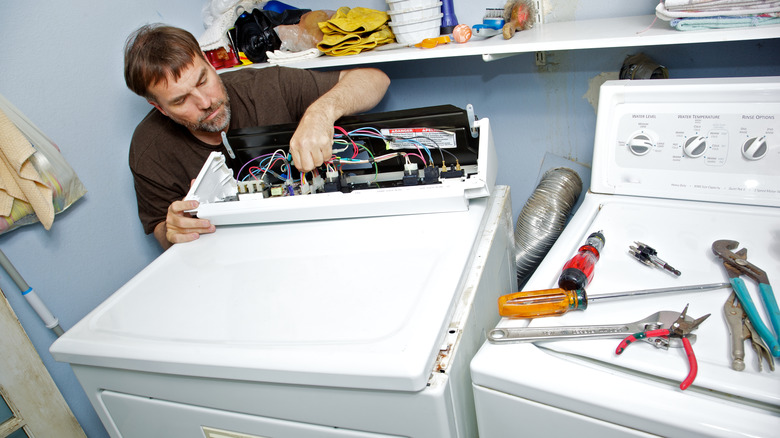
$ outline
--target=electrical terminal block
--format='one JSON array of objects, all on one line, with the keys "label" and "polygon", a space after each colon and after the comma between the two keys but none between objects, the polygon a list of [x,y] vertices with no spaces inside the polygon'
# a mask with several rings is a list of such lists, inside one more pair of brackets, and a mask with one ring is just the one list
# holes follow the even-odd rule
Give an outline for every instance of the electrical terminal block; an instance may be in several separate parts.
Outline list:
[{"label": "electrical terminal block", "polygon": [[339,179],[339,190],[344,193],[350,193],[352,190],[351,186],[349,183],[347,176],[343,173],[341,173]]},{"label": "electrical terminal block", "polygon": [[237,184],[238,193],[241,194],[257,193],[261,192],[265,189],[265,185],[261,180],[254,180],[242,181],[238,181]]},{"label": "electrical terminal block", "polygon": [[326,175],[324,187],[324,191],[327,193],[340,191],[341,187],[340,186],[341,182],[339,172],[335,170],[327,170]]},{"label": "electrical terminal block", "polygon": [[408,163],[404,165],[404,173],[402,181],[404,186],[418,185],[419,175],[418,167],[416,163]]},{"label": "electrical terminal block", "polygon": [[456,159],[456,164],[448,169],[443,169],[441,173],[441,178],[461,178],[464,176],[464,172],[460,165]]},{"label": "electrical terminal block", "polygon": [[264,181],[253,179],[252,180],[242,181],[237,181],[238,199],[246,199],[267,198],[271,196],[269,188]]},{"label": "electrical terminal block", "polygon": [[304,178],[301,179],[300,190],[300,194],[303,195],[307,195],[312,193],[312,185],[308,183],[308,181]]},{"label": "electrical terminal block", "polygon": [[319,193],[324,191],[324,187],[325,183],[324,179],[319,175],[317,175],[312,178],[311,189],[311,193]]},{"label": "electrical terminal block", "polygon": [[439,169],[433,165],[429,165],[424,168],[423,184],[434,184],[439,182]]}]

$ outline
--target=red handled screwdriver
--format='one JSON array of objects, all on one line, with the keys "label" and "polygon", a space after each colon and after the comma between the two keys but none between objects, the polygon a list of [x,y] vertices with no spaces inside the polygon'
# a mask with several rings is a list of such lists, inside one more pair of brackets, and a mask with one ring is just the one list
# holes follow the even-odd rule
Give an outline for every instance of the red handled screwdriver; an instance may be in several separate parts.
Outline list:
[{"label": "red handled screwdriver", "polygon": [[592,279],[595,265],[599,258],[605,243],[605,238],[600,230],[589,235],[585,244],[579,248],[578,253],[564,265],[560,276],[558,282],[560,288],[571,291],[585,289]]}]

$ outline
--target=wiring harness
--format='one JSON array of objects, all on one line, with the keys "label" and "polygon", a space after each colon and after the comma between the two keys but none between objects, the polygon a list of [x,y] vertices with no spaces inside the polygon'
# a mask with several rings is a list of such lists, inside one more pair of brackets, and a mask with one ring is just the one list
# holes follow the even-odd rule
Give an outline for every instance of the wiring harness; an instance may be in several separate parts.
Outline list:
[{"label": "wiring harness", "polygon": [[[306,195],[315,193],[340,191],[347,192],[357,188],[379,187],[378,182],[380,173],[379,164],[390,160],[403,160],[403,177],[399,179],[402,185],[432,184],[439,183],[440,178],[456,178],[464,175],[456,156],[449,151],[430,136],[416,134],[403,136],[389,135],[374,127],[361,127],[348,132],[340,126],[334,126],[333,148],[331,158],[319,168],[307,173],[295,173],[291,155],[282,149],[278,149],[271,153],[258,156],[246,162],[236,174],[240,194],[261,193],[266,197]],[[355,172],[358,167],[364,174],[367,167],[373,169],[373,178],[362,187],[349,182],[345,171]],[[364,144],[368,142],[378,142],[392,152],[376,155]],[[438,149],[441,161],[441,169],[435,166],[431,149]],[[451,157],[455,163],[451,168],[446,165],[445,154]],[[423,166],[423,177],[419,175],[418,162]],[[325,171],[325,178],[320,173],[321,169]],[[447,131],[431,130],[442,133]]]}]

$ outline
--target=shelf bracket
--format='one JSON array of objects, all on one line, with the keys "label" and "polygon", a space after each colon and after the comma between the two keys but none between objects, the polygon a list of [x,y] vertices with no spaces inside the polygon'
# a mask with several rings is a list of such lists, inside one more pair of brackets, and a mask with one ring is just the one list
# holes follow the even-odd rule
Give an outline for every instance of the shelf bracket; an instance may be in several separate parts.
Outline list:
[{"label": "shelf bracket", "polygon": [[482,58],[484,62],[489,62],[502,59],[520,54],[518,53],[500,53],[498,54],[484,54],[483,53]]},{"label": "shelf bracket", "polygon": [[546,64],[546,56],[545,52],[541,51],[537,51],[536,53],[535,51],[535,62],[537,66],[545,66]]}]

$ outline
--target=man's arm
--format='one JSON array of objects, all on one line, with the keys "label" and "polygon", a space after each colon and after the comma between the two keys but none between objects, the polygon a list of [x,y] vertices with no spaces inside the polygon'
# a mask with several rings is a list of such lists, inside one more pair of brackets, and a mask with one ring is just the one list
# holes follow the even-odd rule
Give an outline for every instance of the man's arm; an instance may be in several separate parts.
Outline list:
[{"label": "man's arm", "polygon": [[166,220],[157,224],[154,229],[154,235],[157,240],[163,249],[166,250],[174,244],[192,241],[198,239],[201,234],[215,232],[215,226],[205,219],[201,219],[190,217],[185,211],[191,210],[198,207],[198,202],[193,200],[188,201],[175,201],[169,206]]},{"label": "man's arm", "polygon": [[381,101],[390,83],[389,77],[380,70],[372,68],[362,68],[340,71],[338,83],[309,106],[303,116],[290,142],[290,151],[295,165],[301,172],[308,172],[321,165],[331,157],[334,130],[333,123],[342,116],[359,113],[371,109]]}]

